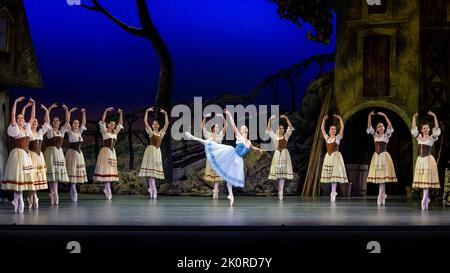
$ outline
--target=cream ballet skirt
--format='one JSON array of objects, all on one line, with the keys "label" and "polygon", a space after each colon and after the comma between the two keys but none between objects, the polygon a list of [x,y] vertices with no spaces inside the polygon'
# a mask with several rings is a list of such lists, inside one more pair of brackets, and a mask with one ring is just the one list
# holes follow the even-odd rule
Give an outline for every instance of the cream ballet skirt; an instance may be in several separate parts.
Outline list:
[{"label": "cream ballet skirt", "polygon": [[412,187],[419,188],[434,188],[439,189],[440,187],[437,165],[434,157],[431,155],[424,157],[418,157],[416,162]]},{"label": "cream ballet skirt", "polygon": [[34,168],[35,174],[34,189],[37,190],[41,190],[48,189],[47,176],[47,170],[44,157],[42,152],[39,154],[35,153],[34,151],[30,151],[30,154]]},{"label": "cream ballet skirt", "polygon": [[327,152],[324,158],[322,169],[320,183],[348,183],[348,180],[345,167],[344,161],[342,156],[339,151],[335,151],[330,156]]},{"label": "cream ballet skirt", "polygon": [[284,149],[280,152],[279,150],[275,150],[271,165],[268,179],[270,180],[287,179],[293,179],[293,174],[291,158],[288,149]]},{"label": "cream ballet skirt", "polygon": [[143,160],[141,166],[141,168],[139,174],[140,177],[153,177],[159,179],[164,179],[164,175],[162,158],[161,149],[156,147],[153,145],[148,145],[144,153]]},{"label": "cream ballet skirt", "polygon": [[87,176],[85,161],[82,151],[79,152],[73,149],[69,149],[66,154],[66,158],[67,171],[70,183],[84,183],[88,181]]},{"label": "cream ballet skirt", "polygon": [[367,181],[369,183],[377,183],[375,184],[388,183],[397,182],[395,170],[391,156],[388,152],[383,152],[379,154],[374,153],[372,157],[369,169]]},{"label": "cream ballet skirt", "polygon": [[97,159],[95,171],[93,179],[96,181],[105,182],[114,182],[119,181],[119,178],[117,166],[117,159],[115,149],[111,150],[110,148],[106,147],[102,147],[100,151]]},{"label": "cream ballet skirt", "polygon": [[64,154],[62,148],[58,148],[54,146],[48,146],[44,153],[45,162],[47,167],[47,180],[50,182],[68,182],[69,180],[67,173],[66,164]]},{"label": "cream ballet skirt", "polygon": [[35,176],[34,175],[35,171],[33,165],[32,160],[29,154],[24,150],[19,148],[15,148],[10,152],[4,172],[1,187],[3,190],[18,191],[33,191],[34,189]]}]

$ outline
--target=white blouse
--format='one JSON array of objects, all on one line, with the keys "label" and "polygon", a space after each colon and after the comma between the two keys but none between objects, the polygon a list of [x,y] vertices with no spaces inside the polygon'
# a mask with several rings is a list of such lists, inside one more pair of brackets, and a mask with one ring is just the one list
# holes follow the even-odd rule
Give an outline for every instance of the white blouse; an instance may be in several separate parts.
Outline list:
[{"label": "white blouse", "polygon": [[288,140],[292,134],[292,131],[296,130],[292,127],[288,127],[284,135],[284,137],[280,137],[274,133],[274,132],[270,130],[266,130],[266,134],[268,134],[271,138],[271,139],[275,141],[276,150],[278,147],[278,140],[285,138],[286,141],[288,141]]},{"label": "white blouse", "polygon": [[67,128],[63,127],[65,126],[62,127],[57,131],[54,130],[53,127],[50,126],[50,128],[47,133],[47,135],[46,133],[47,139],[52,139],[54,137],[60,137],[64,138],[65,133],[67,132]]},{"label": "white blouse", "polygon": [[30,141],[33,141],[38,140],[43,141],[43,139],[44,135],[49,131],[47,130],[51,130],[53,128],[48,124],[50,123],[44,123],[40,129],[38,130],[36,135],[35,135],[32,133],[30,137]]},{"label": "white blouse", "polygon": [[67,132],[69,139],[69,143],[72,143],[83,142],[82,133],[88,129],[84,126],[80,126],[76,132],[73,131],[71,127],[69,127]]},{"label": "white blouse", "polygon": [[441,132],[440,128],[435,127],[432,129],[432,133],[430,137],[426,140],[423,140],[423,137],[421,133],[420,135],[417,127],[416,125],[411,131],[412,136],[413,136],[417,139],[418,143],[419,144],[432,146],[434,143],[434,142],[438,140],[438,136],[442,133]]},{"label": "white blouse", "polygon": [[222,143],[224,136],[223,130],[219,130],[221,131],[217,134],[214,134],[210,132],[205,128],[203,128],[203,131],[205,139],[214,141],[214,142],[218,143]]},{"label": "white blouse", "polygon": [[331,137],[327,134],[325,134],[325,137],[326,143],[330,143],[330,144],[335,142],[337,142],[335,143],[339,145],[341,140],[342,140],[343,136],[340,134],[339,134],[335,136],[335,140],[334,142],[330,142],[328,141],[330,138]]},{"label": "white blouse", "polygon": [[22,127],[26,130],[20,130],[19,126],[17,123],[14,127],[11,123],[9,126],[7,130],[7,134],[15,139],[23,138],[24,137],[29,137],[32,135],[31,126],[29,123],[25,123],[24,127]]},{"label": "white blouse", "polygon": [[385,133],[381,135],[376,132],[375,131],[373,127],[369,127],[371,128],[367,128],[366,133],[372,135],[374,139],[374,142],[383,142],[388,143],[389,141],[389,139],[394,131],[394,129],[390,127],[387,128]]},{"label": "white blouse", "polygon": [[121,124],[117,124],[115,129],[114,129],[113,133],[109,133],[106,126],[106,123],[102,121],[99,122],[100,127],[100,131],[102,134],[103,140],[112,139],[117,139],[117,134],[124,128]]},{"label": "white blouse", "polygon": [[[145,129],[147,133],[150,137],[154,135],[154,131],[150,128],[152,127],[146,127]],[[161,137],[162,138],[163,138],[165,134],[164,131],[161,130],[157,135]]]}]

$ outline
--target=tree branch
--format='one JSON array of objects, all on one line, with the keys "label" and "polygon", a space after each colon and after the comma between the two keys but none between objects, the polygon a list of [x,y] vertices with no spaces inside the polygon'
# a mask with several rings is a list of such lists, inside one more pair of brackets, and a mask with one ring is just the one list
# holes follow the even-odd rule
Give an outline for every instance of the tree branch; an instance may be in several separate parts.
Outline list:
[{"label": "tree branch", "polygon": [[80,6],[89,10],[100,12],[107,16],[107,17],[115,23],[121,28],[129,33],[139,36],[144,36],[144,32],[142,28],[133,27],[126,24],[114,16],[103,7],[98,1],[99,0],[92,0],[90,1],[94,4],[93,6],[89,5],[81,4]]}]

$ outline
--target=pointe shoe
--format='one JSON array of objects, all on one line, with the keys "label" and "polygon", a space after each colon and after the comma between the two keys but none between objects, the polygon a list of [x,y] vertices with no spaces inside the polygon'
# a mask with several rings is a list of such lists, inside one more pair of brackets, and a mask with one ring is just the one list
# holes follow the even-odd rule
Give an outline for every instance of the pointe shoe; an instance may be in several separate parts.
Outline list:
[{"label": "pointe shoe", "polygon": [[22,199],[19,199],[18,202],[18,210],[19,214],[23,214],[24,212],[24,203]]},{"label": "pointe shoe", "polygon": [[213,195],[213,200],[217,200],[218,198],[218,191],[216,190],[214,190],[212,191]]},{"label": "pointe shoe", "polygon": [[337,194],[338,196],[337,192],[332,193],[334,192],[332,192],[330,195],[331,199],[330,197],[332,203],[335,203],[336,199]]},{"label": "pointe shoe", "polygon": [[28,208],[31,209],[33,205],[33,196],[28,196],[27,198]]},{"label": "pointe shoe", "polygon": [[103,189],[103,191],[105,195],[105,199],[110,200],[109,197],[108,191],[105,189]]},{"label": "pointe shoe", "polygon": [[381,201],[381,203],[384,207],[385,204],[385,201],[387,197],[387,196],[385,193]]},{"label": "pointe shoe", "polygon": [[73,202],[77,202],[78,198],[78,195],[76,191],[75,192],[71,191],[70,190],[71,201]]},{"label": "pointe shoe", "polygon": [[36,193],[33,197],[33,204],[36,209],[40,208],[39,207],[39,197],[38,199],[37,195]]},{"label": "pointe shoe", "polygon": [[421,209],[424,210],[426,209],[425,202],[426,201],[422,199],[421,204]]},{"label": "pointe shoe", "polygon": [[152,199],[153,199],[153,191],[150,189],[148,189],[149,194],[149,198]]},{"label": "pointe shoe", "polygon": [[230,201],[230,206],[233,206],[234,200],[234,196],[228,195],[228,197],[227,197]]},{"label": "pointe shoe", "polygon": [[425,205],[425,210],[428,210],[428,206],[430,202],[430,199],[427,199]]},{"label": "pointe shoe", "polygon": [[58,193],[55,193],[55,205],[58,205],[59,203],[59,197]]},{"label": "pointe shoe", "polygon": [[382,205],[382,201],[379,195],[377,198],[377,206],[381,206]]},{"label": "pointe shoe", "polygon": [[283,192],[281,191],[277,193],[279,194],[278,195],[279,201],[283,201]]},{"label": "pointe shoe", "polygon": [[157,191],[155,188],[153,191],[153,199],[157,199]]},{"label": "pointe shoe", "polygon": [[55,205],[55,198],[53,193],[51,193],[49,194],[51,201],[51,205]]},{"label": "pointe shoe", "polygon": [[17,213],[18,213],[18,209],[19,205],[18,207],[18,201],[14,200],[11,202],[14,207],[14,212]]}]

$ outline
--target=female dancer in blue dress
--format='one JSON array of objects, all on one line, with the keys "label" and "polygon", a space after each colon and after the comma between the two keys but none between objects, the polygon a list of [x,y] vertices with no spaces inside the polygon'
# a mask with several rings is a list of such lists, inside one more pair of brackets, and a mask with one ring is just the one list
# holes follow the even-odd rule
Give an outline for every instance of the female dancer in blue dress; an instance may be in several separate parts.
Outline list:
[{"label": "female dancer in blue dress", "polygon": [[215,172],[223,178],[227,182],[228,194],[229,192],[228,198],[230,202],[230,206],[232,206],[234,202],[234,198],[232,190],[232,186],[239,187],[244,187],[245,182],[243,157],[252,149],[261,153],[261,149],[253,146],[248,138],[248,128],[244,125],[238,130],[229,111],[225,109],[224,111],[233,129],[236,139],[236,148],[229,145],[219,144],[212,140],[205,140],[195,137],[188,132],[184,133],[187,139],[194,140],[199,142],[205,145],[205,151],[207,158]]}]

